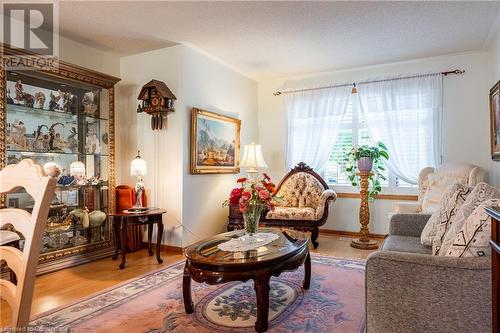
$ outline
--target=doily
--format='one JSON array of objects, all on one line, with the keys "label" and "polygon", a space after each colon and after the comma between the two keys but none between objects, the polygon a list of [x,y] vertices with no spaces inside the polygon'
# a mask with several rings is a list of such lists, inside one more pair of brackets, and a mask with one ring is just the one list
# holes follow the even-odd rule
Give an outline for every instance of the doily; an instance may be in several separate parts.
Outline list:
[{"label": "doily", "polygon": [[251,237],[247,236],[243,236],[238,238],[232,239],[226,242],[219,244],[218,248],[223,251],[234,252],[253,250],[270,243],[280,237],[274,233],[257,233]]}]

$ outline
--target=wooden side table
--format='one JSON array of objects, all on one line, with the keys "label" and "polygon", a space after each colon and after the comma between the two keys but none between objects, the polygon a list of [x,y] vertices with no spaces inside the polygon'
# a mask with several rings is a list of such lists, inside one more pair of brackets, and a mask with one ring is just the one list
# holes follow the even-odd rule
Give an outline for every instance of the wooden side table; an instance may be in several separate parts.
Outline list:
[{"label": "wooden side table", "polygon": [[490,243],[492,250],[492,332],[500,332],[500,211],[490,208],[486,208],[486,213],[492,218],[491,225],[491,238]]},{"label": "wooden side table", "polygon": [[124,212],[107,214],[113,218],[113,228],[115,240],[115,252],[111,259],[116,260],[118,257],[119,250],[121,252],[122,258],[119,268],[124,269],[125,268],[126,256],[127,232],[129,225],[148,225],[148,253],[151,257],[153,255],[152,246],[152,239],[153,225],[157,223],[158,227],[156,250],[156,258],[158,263],[162,263],[163,261],[160,257],[161,244],[163,233],[163,228],[162,215],[167,211],[159,208],[150,208],[149,210],[142,213],[128,213]]},{"label": "wooden side table", "polygon": [[351,247],[362,249],[377,249],[378,247],[377,242],[373,241],[368,238],[369,233],[368,224],[369,226],[370,214],[368,200],[369,191],[368,190],[369,185],[368,178],[373,174],[370,172],[359,172],[358,174],[360,178],[360,197],[361,201],[360,203],[359,218],[361,226],[360,231],[360,239],[353,239],[351,242]]}]

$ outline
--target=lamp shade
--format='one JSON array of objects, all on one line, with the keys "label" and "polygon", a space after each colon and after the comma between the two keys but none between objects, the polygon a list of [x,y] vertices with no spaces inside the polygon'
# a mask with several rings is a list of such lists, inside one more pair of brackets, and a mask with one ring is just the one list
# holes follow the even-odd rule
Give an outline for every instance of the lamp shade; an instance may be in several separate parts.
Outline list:
[{"label": "lamp shade", "polygon": [[140,153],[139,151],[138,154],[135,159],[131,162],[131,176],[136,176],[141,177],[146,176],[147,172],[147,165],[145,160],[141,158]]},{"label": "lamp shade", "polygon": [[240,165],[240,167],[247,169],[251,172],[257,172],[257,169],[268,168],[268,166],[263,157],[262,152],[262,146],[258,144],[253,143],[244,146],[244,150]]},{"label": "lamp shade", "polygon": [[84,163],[80,161],[75,161],[70,164],[70,175],[72,176],[81,177],[85,176],[85,172],[86,172]]}]

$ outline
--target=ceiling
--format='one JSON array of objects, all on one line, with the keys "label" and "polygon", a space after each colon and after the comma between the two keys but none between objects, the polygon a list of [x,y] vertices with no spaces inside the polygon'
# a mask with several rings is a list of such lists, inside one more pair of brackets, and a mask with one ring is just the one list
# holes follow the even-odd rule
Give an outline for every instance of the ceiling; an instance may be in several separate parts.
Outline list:
[{"label": "ceiling", "polygon": [[454,53],[459,53],[484,49],[500,11],[500,1],[440,2],[377,2],[373,1],[309,2],[178,2],[110,1],[106,2],[64,1],[60,3],[60,31],[62,35],[97,48],[116,52],[123,56],[188,42],[211,54],[254,79],[258,80],[384,63]]}]

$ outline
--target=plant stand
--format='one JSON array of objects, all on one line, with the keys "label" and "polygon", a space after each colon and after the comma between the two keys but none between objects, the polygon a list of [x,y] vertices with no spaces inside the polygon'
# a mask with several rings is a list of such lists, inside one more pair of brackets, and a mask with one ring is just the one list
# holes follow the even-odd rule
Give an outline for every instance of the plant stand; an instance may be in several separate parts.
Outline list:
[{"label": "plant stand", "polygon": [[368,201],[368,188],[369,184],[368,179],[372,174],[371,172],[359,172],[358,174],[360,178],[360,203],[359,218],[361,226],[360,231],[360,238],[352,240],[350,246],[359,249],[377,249],[378,247],[377,242],[373,241],[368,238],[369,232],[368,226],[370,218],[369,206]]}]

